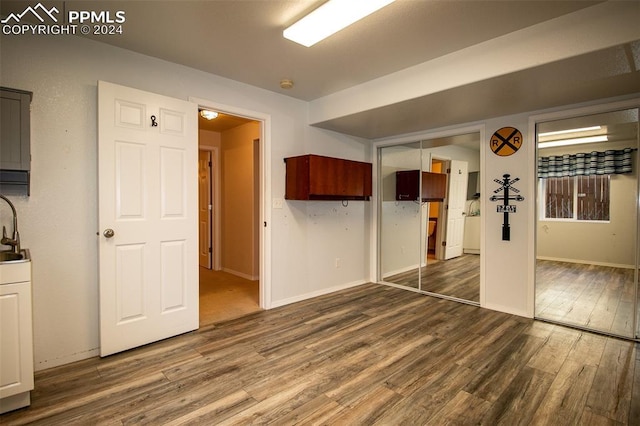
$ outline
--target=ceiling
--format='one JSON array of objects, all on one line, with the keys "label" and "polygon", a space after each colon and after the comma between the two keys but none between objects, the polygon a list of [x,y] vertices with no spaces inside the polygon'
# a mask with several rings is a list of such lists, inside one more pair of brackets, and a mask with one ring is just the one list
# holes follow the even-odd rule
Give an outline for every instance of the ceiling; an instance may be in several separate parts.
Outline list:
[{"label": "ceiling", "polygon": [[223,132],[230,129],[234,128],[252,121],[245,118],[222,113],[219,113],[216,119],[209,120],[205,119],[199,113],[198,120],[198,125],[199,129],[204,130],[218,132]]},{"label": "ceiling", "polygon": [[[569,1],[520,0],[502,1],[470,0],[399,0],[310,48],[304,47],[284,38],[281,31],[321,4],[325,0],[143,1],[45,1],[47,6],[55,5],[60,9],[126,11],[122,36],[95,36],[99,41],[197,69],[305,101],[312,101],[325,96],[527,27],[592,6],[600,1]],[[640,64],[640,45],[625,46],[627,57],[616,52],[596,52],[599,56],[578,58],[529,70],[372,110],[330,120],[316,125],[331,130],[371,139],[482,119],[522,111],[528,111],[600,97],[640,91],[640,80],[636,66],[631,76],[616,82],[601,70],[612,65],[602,60],[630,61],[629,54]],[[30,2],[4,1],[0,4],[2,15],[21,10]],[[505,84],[522,94],[517,103],[502,101]],[[281,79],[290,79],[295,83],[292,89],[280,89]],[[443,108],[460,100],[464,100],[462,108]],[[576,66],[580,76],[587,71],[589,78],[575,79]],[[548,79],[552,82],[548,85],[536,83]],[[583,67],[596,61],[598,65]]]}]

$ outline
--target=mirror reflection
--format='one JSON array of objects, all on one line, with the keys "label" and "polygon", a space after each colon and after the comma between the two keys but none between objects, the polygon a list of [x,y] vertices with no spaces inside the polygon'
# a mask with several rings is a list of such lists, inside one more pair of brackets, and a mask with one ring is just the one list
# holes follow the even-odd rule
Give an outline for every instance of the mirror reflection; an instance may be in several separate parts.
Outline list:
[{"label": "mirror reflection", "polygon": [[381,237],[380,276],[383,281],[403,286],[423,292],[472,303],[479,304],[480,266],[480,152],[480,132],[420,141],[413,143],[379,148],[380,180],[380,233]]},{"label": "mirror reflection", "polygon": [[637,151],[638,145],[638,109],[625,110],[541,123],[537,124],[538,160],[536,295],[535,315],[539,318],[620,336],[633,337],[637,306],[635,302],[637,281],[638,199]]}]

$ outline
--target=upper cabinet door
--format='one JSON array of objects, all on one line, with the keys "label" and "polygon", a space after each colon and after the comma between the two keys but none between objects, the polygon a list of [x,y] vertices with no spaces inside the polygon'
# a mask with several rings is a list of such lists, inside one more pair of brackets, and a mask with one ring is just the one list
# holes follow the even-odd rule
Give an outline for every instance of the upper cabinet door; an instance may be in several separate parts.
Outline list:
[{"label": "upper cabinet door", "polygon": [[0,113],[1,117],[0,132],[0,169],[7,170],[26,171],[30,170],[30,107],[31,93],[17,90],[3,88],[0,92],[1,96]]},{"label": "upper cabinet door", "polygon": [[304,155],[302,156],[286,158],[286,186],[285,199],[290,200],[368,200],[372,194],[372,167],[371,163],[362,162],[315,155]]}]

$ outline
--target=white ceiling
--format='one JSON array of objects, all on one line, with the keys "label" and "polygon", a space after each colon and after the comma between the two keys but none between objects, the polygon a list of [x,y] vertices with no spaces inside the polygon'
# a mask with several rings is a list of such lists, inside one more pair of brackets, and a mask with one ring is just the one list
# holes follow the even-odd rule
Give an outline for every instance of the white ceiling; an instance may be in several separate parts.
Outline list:
[{"label": "white ceiling", "polygon": [[[592,6],[600,1],[562,1],[522,0],[500,1],[470,0],[399,0],[335,35],[309,48],[298,45],[282,37],[282,30],[321,4],[324,0],[147,1],[45,1],[47,6],[56,5],[61,9],[126,11],[123,35],[97,37],[100,41],[310,102],[325,96],[527,27]],[[400,103],[318,123],[319,127],[372,139],[483,119],[496,116],[640,91],[640,79],[636,64],[640,63],[640,43],[620,47],[622,53],[613,49],[539,67]],[[634,72],[613,78],[609,69],[617,65],[611,62],[632,62]],[[3,16],[12,11],[19,11],[32,2],[3,1],[0,6]],[[505,88],[518,92],[517,102],[502,99]],[[286,78],[294,81],[294,88],[287,90],[279,88],[279,81]],[[454,102],[464,108],[450,108]]]}]

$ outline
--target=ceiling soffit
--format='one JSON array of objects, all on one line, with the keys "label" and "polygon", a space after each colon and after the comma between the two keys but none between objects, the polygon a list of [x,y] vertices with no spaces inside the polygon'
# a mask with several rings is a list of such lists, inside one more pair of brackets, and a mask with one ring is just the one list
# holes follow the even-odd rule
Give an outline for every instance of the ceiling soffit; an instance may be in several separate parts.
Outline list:
[{"label": "ceiling soffit", "polygon": [[539,110],[600,99],[640,93],[640,42],[623,45],[497,77],[397,103],[312,124],[317,127],[368,139],[376,139],[464,123],[469,123],[496,117]]}]

